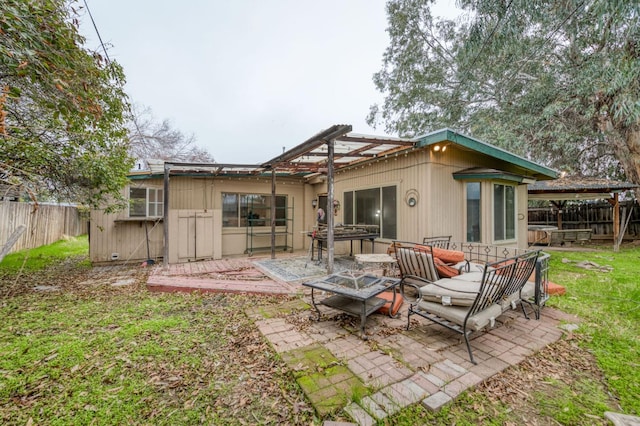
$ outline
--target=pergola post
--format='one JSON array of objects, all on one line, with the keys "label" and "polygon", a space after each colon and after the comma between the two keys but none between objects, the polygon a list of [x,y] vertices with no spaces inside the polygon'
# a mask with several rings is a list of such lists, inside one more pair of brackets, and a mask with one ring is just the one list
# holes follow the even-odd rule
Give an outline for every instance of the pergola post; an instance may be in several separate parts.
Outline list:
[{"label": "pergola post", "polygon": [[275,169],[272,169],[271,174],[271,203],[270,207],[271,227],[271,259],[275,259],[276,257],[275,251],[276,237],[275,233],[276,229],[276,173]]},{"label": "pergola post", "polygon": [[171,168],[170,164],[166,163],[164,165],[163,202],[163,226],[164,240],[163,263],[163,267],[164,269],[168,268],[169,262],[169,216],[169,176]]},{"label": "pergola post", "polygon": [[327,185],[328,189],[327,202],[327,269],[328,274],[333,274],[334,266],[334,207],[333,209],[334,198],[334,139],[332,139],[327,141],[328,152],[327,150],[328,157],[327,160]]}]

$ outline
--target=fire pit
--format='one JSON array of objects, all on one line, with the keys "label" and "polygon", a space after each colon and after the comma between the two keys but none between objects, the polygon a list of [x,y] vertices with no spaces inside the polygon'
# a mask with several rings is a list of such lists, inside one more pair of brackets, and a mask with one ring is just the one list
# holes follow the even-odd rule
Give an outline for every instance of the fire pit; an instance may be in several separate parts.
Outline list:
[{"label": "fire pit", "polygon": [[[389,301],[376,296],[387,290],[393,290],[393,298],[390,305],[393,306],[396,298],[396,287],[400,280],[388,277],[378,277],[374,275],[360,272],[340,272],[314,281],[302,283],[303,285],[311,288],[311,295],[312,303],[317,313],[317,321],[322,317],[317,304],[324,305],[361,318],[360,332],[363,339],[366,339],[364,329],[367,316],[379,309]],[[319,301],[315,300],[315,289],[334,294]],[[392,316],[390,309],[388,314]]]}]

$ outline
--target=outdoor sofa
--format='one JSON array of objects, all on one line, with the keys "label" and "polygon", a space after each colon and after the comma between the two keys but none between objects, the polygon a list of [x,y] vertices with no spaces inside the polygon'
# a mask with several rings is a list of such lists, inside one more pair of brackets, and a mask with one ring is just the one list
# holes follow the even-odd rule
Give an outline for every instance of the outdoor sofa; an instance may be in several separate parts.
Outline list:
[{"label": "outdoor sofa", "polygon": [[446,327],[463,335],[471,362],[475,364],[469,340],[469,335],[495,325],[496,319],[506,311],[520,306],[525,317],[529,318],[525,306],[532,307],[537,319],[546,299],[546,291],[548,255],[541,255],[540,251],[528,251],[466,243],[462,246],[454,243],[448,246],[467,250],[447,250],[423,244],[395,241],[392,246],[401,276],[399,287],[404,299],[409,302],[407,329],[409,329],[411,316],[418,315]]}]

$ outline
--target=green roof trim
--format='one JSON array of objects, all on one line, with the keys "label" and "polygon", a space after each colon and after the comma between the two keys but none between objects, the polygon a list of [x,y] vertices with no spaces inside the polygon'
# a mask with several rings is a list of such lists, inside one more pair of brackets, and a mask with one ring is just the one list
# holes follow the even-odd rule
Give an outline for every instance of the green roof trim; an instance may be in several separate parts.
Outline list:
[{"label": "green roof trim", "polygon": [[501,180],[510,182],[523,183],[530,183],[524,181],[528,178],[503,171],[495,170],[494,171],[483,169],[485,170],[471,171],[473,170],[467,171],[456,172],[452,173],[454,180]]},{"label": "green roof trim", "polygon": [[515,165],[541,175],[550,179],[556,179],[559,175],[557,171],[544,166],[511,153],[503,149],[447,128],[445,128],[415,138],[417,147],[427,147],[439,143],[448,142],[465,147],[472,150],[486,155]]},{"label": "green roof trim", "polygon": [[164,176],[164,174],[137,174],[135,175],[129,175],[127,176],[129,180],[139,180],[158,179],[162,179]]},{"label": "green roof trim", "polygon": [[[248,173],[219,174],[213,173],[178,173],[176,174],[171,174],[170,177],[203,177],[226,178],[271,178],[271,173],[252,174]],[[153,174],[149,174],[139,174],[129,175],[126,177],[130,180],[164,179],[164,173]],[[276,177],[304,177],[303,173],[290,174],[285,172],[280,173],[276,173]]]}]

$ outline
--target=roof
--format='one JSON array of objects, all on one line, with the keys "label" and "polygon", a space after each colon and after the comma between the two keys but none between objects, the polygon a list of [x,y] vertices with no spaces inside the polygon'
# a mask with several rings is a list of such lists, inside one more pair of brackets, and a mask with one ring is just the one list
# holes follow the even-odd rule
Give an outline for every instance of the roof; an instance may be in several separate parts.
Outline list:
[{"label": "roof", "polygon": [[557,177],[557,172],[534,162],[530,161],[489,144],[449,129],[443,129],[414,139],[376,136],[352,133],[352,125],[334,125],[329,128],[321,131],[304,142],[264,163],[251,165],[234,164],[165,162],[161,160],[147,160],[148,169],[144,170],[135,170],[130,173],[131,179],[144,179],[154,177],[161,177],[168,166],[171,174],[192,175],[239,176],[271,175],[274,170],[278,176],[300,177],[308,179],[327,173],[329,148],[327,142],[333,140],[333,168],[337,170],[358,164],[446,141],[458,145],[464,149],[472,150],[515,165],[519,174],[537,179],[552,179]]},{"label": "roof", "polygon": [[639,188],[640,186],[632,183],[598,178],[579,176],[566,176],[559,179],[550,181],[539,181],[529,186],[528,191],[530,199],[560,200],[581,199],[589,199],[608,198],[611,193],[622,192]]},{"label": "roof", "polygon": [[444,128],[418,137],[416,138],[418,147],[434,145],[445,142],[450,142],[460,147],[487,155],[494,158],[508,162],[520,169],[523,175],[529,175],[534,178],[540,180],[556,179],[559,174],[554,170],[490,144],[448,128]]}]

